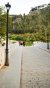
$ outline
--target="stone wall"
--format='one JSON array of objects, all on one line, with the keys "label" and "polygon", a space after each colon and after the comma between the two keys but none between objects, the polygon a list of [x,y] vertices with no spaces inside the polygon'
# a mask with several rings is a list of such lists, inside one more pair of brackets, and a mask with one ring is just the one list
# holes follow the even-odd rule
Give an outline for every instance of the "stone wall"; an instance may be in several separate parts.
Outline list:
[{"label": "stone wall", "polygon": [[4,47],[0,45],[0,70],[4,64],[5,60],[5,51]]}]

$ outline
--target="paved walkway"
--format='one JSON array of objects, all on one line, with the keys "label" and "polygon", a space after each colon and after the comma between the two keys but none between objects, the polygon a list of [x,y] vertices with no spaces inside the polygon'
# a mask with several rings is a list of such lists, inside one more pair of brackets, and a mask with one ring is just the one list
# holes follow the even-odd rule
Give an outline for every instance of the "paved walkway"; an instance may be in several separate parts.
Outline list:
[{"label": "paved walkway", "polygon": [[9,66],[7,67],[3,67],[0,71],[0,88],[20,88],[20,78],[21,64],[21,57],[22,51],[22,47],[17,46],[19,45],[14,44],[10,44],[9,49]]},{"label": "paved walkway", "polygon": [[0,71],[0,88],[50,88],[50,52],[47,51],[43,49],[36,46],[26,47],[20,46],[15,43],[16,44],[10,44],[9,47],[9,66],[7,67],[3,67]]},{"label": "paved walkway", "polygon": [[45,50],[38,48],[40,47],[36,47],[32,46],[33,47],[24,47],[23,49],[22,62],[22,66],[21,71],[22,69],[21,74],[21,84],[20,88],[50,88],[50,53],[46,51],[43,51]]},{"label": "paved walkway", "polygon": [[37,42],[33,42],[33,46],[36,47],[37,47],[46,51],[50,52],[50,42],[49,45],[49,49],[47,49],[47,43],[38,41]]}]

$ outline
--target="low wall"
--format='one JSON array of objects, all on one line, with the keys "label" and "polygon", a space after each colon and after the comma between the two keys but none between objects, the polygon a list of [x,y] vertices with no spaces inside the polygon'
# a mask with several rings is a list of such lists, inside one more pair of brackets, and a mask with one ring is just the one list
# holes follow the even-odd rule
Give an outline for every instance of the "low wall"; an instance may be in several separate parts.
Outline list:
[{"label": "low wall", "polygon": [[1,69],[5,62],[5,50],[3,46],[0,46],[0,69]]}]

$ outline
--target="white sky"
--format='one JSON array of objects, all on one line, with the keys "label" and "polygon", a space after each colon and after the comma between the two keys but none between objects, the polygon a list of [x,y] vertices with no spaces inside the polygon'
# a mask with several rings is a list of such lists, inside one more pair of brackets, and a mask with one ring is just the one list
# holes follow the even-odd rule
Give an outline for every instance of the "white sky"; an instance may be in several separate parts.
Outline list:
[{"label": "white sky", "polygon": [[5,6],[5,3],[6,5],[8,1],[11,5],[10,12],[10,14],[25,14],[23,13],[28,14],[31,8],[39,5],[46,4],[50,3],[50,0],[0,0],[0,6]]}]

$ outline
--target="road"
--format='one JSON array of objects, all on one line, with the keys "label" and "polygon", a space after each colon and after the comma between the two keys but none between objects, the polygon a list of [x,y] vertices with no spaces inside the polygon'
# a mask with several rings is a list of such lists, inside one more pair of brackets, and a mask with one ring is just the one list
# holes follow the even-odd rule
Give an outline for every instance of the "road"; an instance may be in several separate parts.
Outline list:
[{"label": "road", "polygon": [[23,48],[22,61],[21,75],[21,83],[20,86],[21,84],[20,88],[50,88],[50,52],[47,51],[43,49],[36,46],[31,46],[33,47],[25,47]]}]

